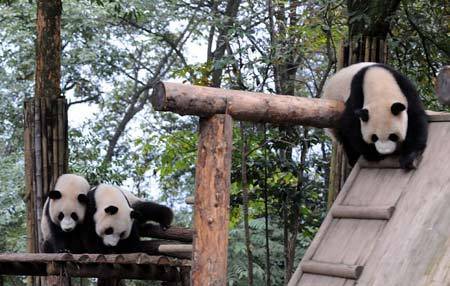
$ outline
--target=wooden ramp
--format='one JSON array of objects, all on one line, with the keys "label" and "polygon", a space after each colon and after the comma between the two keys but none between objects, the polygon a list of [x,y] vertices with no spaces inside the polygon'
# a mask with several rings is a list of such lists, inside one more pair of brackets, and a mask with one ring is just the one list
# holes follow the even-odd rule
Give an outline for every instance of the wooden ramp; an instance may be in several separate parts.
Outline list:
[{"label": "wooden ramp", "polygon": [[428,146],[422,157],[417,169],[409,172],[399,169],[395,160],[384,161],[379,164],[369,164],[360,160],[352,171],[336,201],[328,214],[288,285],[293,286],[349,286],[353,285],[374,286],[450,286],[450,124],[448,116],[437,116],[431,116],[429,132]]}]

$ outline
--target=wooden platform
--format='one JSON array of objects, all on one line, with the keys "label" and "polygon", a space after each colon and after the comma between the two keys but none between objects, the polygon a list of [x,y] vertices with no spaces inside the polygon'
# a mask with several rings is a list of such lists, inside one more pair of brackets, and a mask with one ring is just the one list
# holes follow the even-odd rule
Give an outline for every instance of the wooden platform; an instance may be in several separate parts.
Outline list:
[{"label": "wooden platform", "polygon": [[353,285],[376,286],[450,286],[450,124],[448,114],[432,114],[430,118],[430,124],[428,146],[415,170],[408,172],[398,169],[393,159],[377,166],[358,163],[352,171],[343,188],[291,280],[288,286],[349,286]]},{"label": "wooden platform", "polygon": [[89,277],[127,279],[141,279],[169,281],[173,282],[180,281],[182,273],[187,271],[188,276],[191,264],[191,260],[172,258],[164,256],[152,256],[142,253],[104,255],[100,254],[70,254],[66,253],[56,254],[12,253],[9,254],[0,254],[0,275],[29,275],[36,276],[59,275],[67,275],[73,277]]}]

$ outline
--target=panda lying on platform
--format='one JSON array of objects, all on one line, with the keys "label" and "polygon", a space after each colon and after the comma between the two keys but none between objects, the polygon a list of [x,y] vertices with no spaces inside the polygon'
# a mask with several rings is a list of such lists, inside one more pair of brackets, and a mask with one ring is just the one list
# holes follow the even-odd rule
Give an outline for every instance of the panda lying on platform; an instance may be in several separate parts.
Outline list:
[{"label": "panda lying on platform", "polygon": [[52,191],[50,191],[43,208],[43,216],[41,222],[41,228],[43,236],[43,243],[42,248],[44,252],[49,253],[62,252],[81,253],[85,250],[79,238],[86,232],[84,222],[88,200],[87,196],[90,186],[86,179],[80,176],[72,174],[64,174],[58,178]]},{"label": "panda lying on platform", "polygon": [[417,91],[412,83],[405,77],[386,65],[366,62],[352,65],[341,70],[327,81],[322,98],[345,101],[345,109],[340,119],[335,135],[342,144],[347,155],[350,165],[354,165],[361,154],[369,161],[378,161],[391,154],[400,154],[399,162],[402,169],[412,169],[414,160],[423,152],[426,146],[428,130],[427,117]]},{"label": "panda lying on platform", "polygon": [[89,192],[88,197],[89,201],[87,215],[88,234],[84,237],[86,246],[90,251],[94,250],[99,253],[125,253],[136,252],[140,250],[140,237],[138,232],[139,224],[143,223],[150,220],[157,222],[164,228],[168,228],[172,222],[173,216],[172,210],[168,207],[151,202],[141,200],[132,194],[115,186],[105,184],[101,184]]},{"label": "panda lying on platform", "polygon": [[139,251],[140,238],[138,232],[139,224],[150,220],[157,222],[164,228],[168,228],[172,222],[173,214],[171,209],[159,204],[142,200],[130,193],[117,187],[103,184],[90,190],[89,183],[81,176],[70,174],[64,174],[58,178],[54,188],[50,193],[44,205],[41,227],[44,241],[42,247],[43,251],[47,253],[63,252],[80,253],[123,253]]}]

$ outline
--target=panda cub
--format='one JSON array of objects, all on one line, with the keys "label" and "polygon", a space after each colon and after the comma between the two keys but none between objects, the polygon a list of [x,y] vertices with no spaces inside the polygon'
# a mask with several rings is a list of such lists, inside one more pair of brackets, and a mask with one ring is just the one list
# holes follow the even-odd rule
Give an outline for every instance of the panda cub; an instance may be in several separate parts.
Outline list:
[{"label": "panda cub", "polygon": [[426,146],[428,130],[428,124],[427,117],[417,91],[412,83],[405,77],[387,65],[367,62],[352,65],[341,70],[328,80],[325,86],[322,98],[345,101],[345,109],[340,119],[335,135],[342,144],[347,155],[350,165],[354,165],[361,154],[369,161],[378,161],[392,154],[398,154],[401,168],[412,169],[414,160],[423,152]]},{"label": "panda cub", "polygon": [[138,231],[139,224],[149,220],[157,222],[164,228],[169,227],[173,218],[173,214],[171,209],[165,206],[155,203],[141,200],[130,193],[115,186],[105,184],[101,184],[88,193],[89,203],[87,214],[89,229],[86,244],[89,250],[94,250],[100,253],[127,253],[139,251],[140,241],[140,237]]},{"label": "panda cub", "polygon": [[89,184],[86,179],[80,176],[72,174],[64,174],[58,178],[53,189],[49,193],[44,205],[41,223],[41,229],[43,236],[43,240],[42,251],[48,253],[64,252],[81,253],[85,251],[80,238],[85,232],[84,225],[84,221],[87,207],[88,199],[87,195],[90,188]]}]

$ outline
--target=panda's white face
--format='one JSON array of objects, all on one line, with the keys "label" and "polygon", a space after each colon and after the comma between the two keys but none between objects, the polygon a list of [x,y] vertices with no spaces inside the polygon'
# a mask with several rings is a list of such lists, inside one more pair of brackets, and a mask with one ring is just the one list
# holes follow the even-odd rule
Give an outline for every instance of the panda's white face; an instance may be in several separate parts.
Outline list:
[{"label": "panda's white face", "polygon": [[399,146],[399,144],[405,140],[407,128],[408,120],[405,104],[397,102],[390,104],[386,104],[382,102],[379,104],[375,104],[367,106],[357,112],[361,122],[361,131],[363,139],[366,143],[375,145],[377,152],[383,155],[393,154]]},{"label": "panda's white face", "polygon": [[361,133],[364,141],[369,144],[374,144],[378,153],[385,155],[394,153],[406,137],[408,123],[407,106],[407,101],[393,75],[388,71],[381,67],[374,66],[368,68],[364,76],[363,86],[364,98],[363,108],[354,112],[359,116],[361,123]]},{"label": "panda's white face", "polygon": [[96,211],[94,215],[95,226],[95,230],[98,236],[102,238],[104,245],[113,247],[117,245],[120,240],[127,239],[130,235],[134,220],[134,211],[129,205],[123,193],[117,187],[103,184],[102,184],[95,190]]},{"label": "panda's white face", "polygon": [[89,185],[85,179],[79,176],[70,174],[66,174],[59,177],[54,189],[49,192],[49,212],[51,221],[60,227],[65,232],[69,232],[75,229],[76,226],[84,221],[86,211],[87,201],[88,201],[87,194],[89,190]]}]

